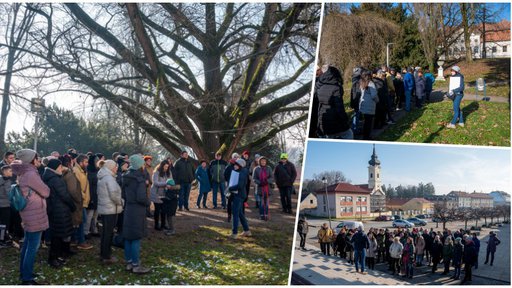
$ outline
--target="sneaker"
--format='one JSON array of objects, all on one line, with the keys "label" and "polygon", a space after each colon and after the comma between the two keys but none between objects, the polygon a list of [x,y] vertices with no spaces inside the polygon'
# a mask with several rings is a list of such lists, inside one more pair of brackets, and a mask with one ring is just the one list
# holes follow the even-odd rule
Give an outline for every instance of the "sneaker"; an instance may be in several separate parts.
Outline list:
[{"label": "sneaker", "polygon": [[89,250],[93,248],[94,246],[90,244],[84,243],[77,245],[77,249],[84,250]]},{"label": "sneaker", "polygon": [[236,234],[231,234],[229,237],[232,239],[237,239],[238,237],[238,235]]},{"label": "sneaker", "polygon": [[127,271],[132,271],[133,267],[132,263],[127,263],[125,269]]},{"label": "sneaker", "polygon": [[464,127],[466,125],[463,123],[459,123],[457,124],[461,127]]},{"label": "sneaker", "polygon": [[135,266],[133,266],[132,271],[133,273],[138,274],[145,274],[150,272],[151,270],[151,268],[144,267],[139,265]]},{"label": "sneaker", "polygon": [[392,120],[388,120],[390,121],[387,121],[387,124],[391,125],[396,124],[396,122]]},{"label": "sneaker", "polygon": [[108,259],[103,259],[101,260],[102,264],[107,264],[105,265],[114,264],[118,262],[118,259],[115,257],[113,256]]},{"label": "sneaker", "polygon": [[208,206],[204,205],[203,208],[205,209],[209,209]]},{"label": "sneaker", "polygon": [[[198,209],[202,208],[198,205],[196,205],[196,208]],[[188,212],[188,209],[187,210]]]},{"label": "sneaker", "polygon": [[48,247],[44,241],[42,244],[41,242],[41,248],[43,249],[47,249]]},{"label": "sneaker", "polygon": [[448,128],[453,129],[457,127],[453,124],[451,123],[450,123],[447,125],[446,124],[446,128]]},{"label": "sneaker", "polygon": [[240,235],[247,237],[253,236],[252,235],[252,234],[250,230],[246,231],[245,231]]},{"label": "sneaker", "polygon": [[165,232],[165,235],[168,236],[175,235],[176,234],[175,230],[169,230]]}]

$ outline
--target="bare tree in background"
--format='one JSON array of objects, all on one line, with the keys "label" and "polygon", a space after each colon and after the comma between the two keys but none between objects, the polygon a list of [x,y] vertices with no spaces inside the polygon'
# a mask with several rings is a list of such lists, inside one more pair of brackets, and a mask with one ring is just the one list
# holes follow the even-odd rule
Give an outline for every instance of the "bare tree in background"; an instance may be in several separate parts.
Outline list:
[{"label": "bare tree in background", "polygon": [[442,21],[442,4],[438,3],[415,3],[413,6],[413,12],[417,20],[419,33],[425,55],[428,60],[429,68],[432,72],[435,70],[435,62],[437,61],[438,55],[437,51],[441,43],[439,43],[441,30],[439,25]]}]

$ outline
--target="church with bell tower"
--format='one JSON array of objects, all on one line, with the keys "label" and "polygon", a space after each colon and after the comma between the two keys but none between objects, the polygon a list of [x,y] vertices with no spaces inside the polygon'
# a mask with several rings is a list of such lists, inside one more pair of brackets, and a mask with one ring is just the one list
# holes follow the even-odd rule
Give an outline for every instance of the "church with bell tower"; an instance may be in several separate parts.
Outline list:
[{"label": "church with bell tower", "polygon": [[384,211],[386,204],[386,196],[382,188],[381,173],[381,163],[376,153],[375,145],[373,145],[373,152],[371,158],[368,162],[368,184],[356,185],[360,187],[371,191],[370,198],[370,206],[371,212],[375,212]]}]

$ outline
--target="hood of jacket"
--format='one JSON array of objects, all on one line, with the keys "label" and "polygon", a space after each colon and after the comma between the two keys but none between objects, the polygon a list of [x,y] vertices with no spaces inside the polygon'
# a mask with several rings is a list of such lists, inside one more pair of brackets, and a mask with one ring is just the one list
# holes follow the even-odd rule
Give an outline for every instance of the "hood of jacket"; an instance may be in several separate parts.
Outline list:
[{"label": "hood of jacket", "polygon": [[14,174],[19,176],[24,174],[29,171],[37,171],[37,169],[34,165],[27,163],[22,163],[21,161],[17,160],[16,160],[11,163],[11,166],[13,173]]},{"label": "hood of jacket", "polygon": [[53,178],[58,177],[62,177],[62,175],[57,173],[56,171],[50,168],[46,167],[42,176],[42,180],[47,183],[48,182]]},{"label": "hood of jacket", "polygon": [[318,81],[320,85],[324,84],[335,85],[340,85],[341,83],[341,79],[337,79],[330,69],[329,69],[319,77]]},{"label": "hood of jacket", "polygon": [[127,179],[139,181],[145,181],[145,176],[142,171],[138,170],[130,170],[124,174],[123,175],[124,179]]},{"label": "hood of jacket", "polygon": [[97,174],[98,180],[99,180],[105,177],[110,176],[115,177],[112,171],[105,167],[104,167],[100,169]]}]

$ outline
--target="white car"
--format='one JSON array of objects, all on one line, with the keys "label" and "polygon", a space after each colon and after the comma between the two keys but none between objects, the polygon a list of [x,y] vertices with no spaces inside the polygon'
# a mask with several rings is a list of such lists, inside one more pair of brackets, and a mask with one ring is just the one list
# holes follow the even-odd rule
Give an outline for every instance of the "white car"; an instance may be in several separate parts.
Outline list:
[{"label": "white car", "polygon": [[399,227],[402,228],[412,228],[416,225],[406,220],[400,219],[398,219],[393,221],[392,226],[395,228]]},{"label": "white car", "polygon": [[335,234],[338,234],[343,227],[346,226],[348,230],[349,229],[356,229],[359,227],[363,228],[364,230],[364,226],[362,222],[358,221],[341,221],[335,228],[334,230]]}]

